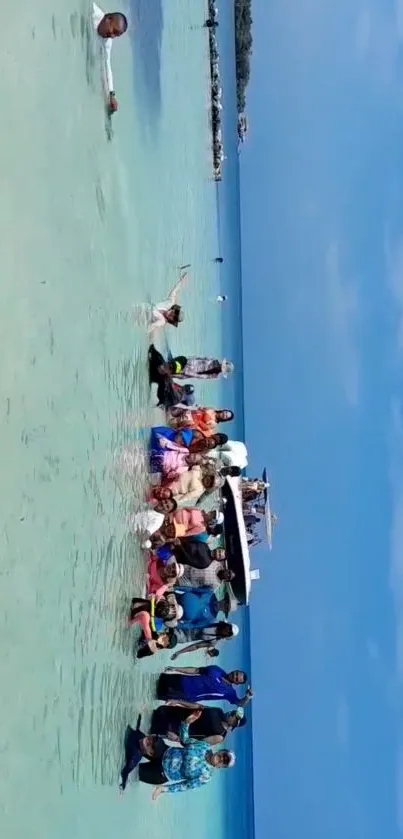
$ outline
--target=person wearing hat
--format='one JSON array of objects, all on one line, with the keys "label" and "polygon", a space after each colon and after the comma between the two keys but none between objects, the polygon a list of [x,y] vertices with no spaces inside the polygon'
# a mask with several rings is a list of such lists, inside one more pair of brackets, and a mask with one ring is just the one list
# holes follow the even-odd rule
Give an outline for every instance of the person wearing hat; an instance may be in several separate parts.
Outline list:
[{"label": "person wearing hat", "polygon": [[183,321],[183,312],[180,305],[176,304],[179,291],[187,279],[187,273],[182,271],[179,279],[170,292],[167,299],[155,305],[152,309],[151,318],[151,322],[149,326],[148,332],[152,333],[159,329],[169,325],[176,327]]},{"label": "person wearing hat", "polygon": [[172,740],[179,740],[180,725],[187,719],[190,710],[202,710],[199,718],[189,725],[189,733],[192,738],[214,745],[224,742],[227,735],[246,724],[244,709],[239,707],[227,713],[217,706],[193,705],[189,703],[174,700],[170,700],[165,704],[160,706],[153,712],[150,729],[152,734]]},{"label": "person wearing hat", "polygon": [[239,698],[234,686],[246,684],[247,677],[245,672],[238,670],[232,671],[228,673],[216,665],[210,665],[206,667],[167,667],[164,672],[160,675],[157,686],[157,698],[165,700],[179,700],[197,703],[212,700],[218,700],[227,701],[232,705],[244,707],[251,701],[253,694],[249,687],[243,698]]},{"label": "person wearing hat", "polygon": [[178,378],[191,378],[214,379],[221,377],[227,378],[229,373],[234,372],[234,364],[225,358],[221,361],[210,357],[187,357],[186,365],[183,366],[180,373],[173,375]]},{"label": "person wearing hat", "polygon": [[235,763],[235,756],[234,752],[224,749],[214,753],[208,743],[194,741],[189,734],[189,725],[196,721],[201,714],[201,710],[196,710],[181,724],[179,738],[181,746],[167,746],[162,756],[152,758],[146,763],[141,763],[139,767],[139,780],[145,783],[156,785],[152,797],[154,801],[162,794],[166,793],[173,794],[198,788],[208,782],[213,774],[213,769],[232,768]]}]

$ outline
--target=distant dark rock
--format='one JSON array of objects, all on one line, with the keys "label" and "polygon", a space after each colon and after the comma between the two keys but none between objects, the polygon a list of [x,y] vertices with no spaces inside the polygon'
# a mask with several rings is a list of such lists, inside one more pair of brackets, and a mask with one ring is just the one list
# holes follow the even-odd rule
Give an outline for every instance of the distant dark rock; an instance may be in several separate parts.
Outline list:
[{"label": "distant dark rock", "polygon": [[235,10],[235,29],[236,63],[237,97],[238,114],[244,112],[246,105],[246,91],[250,76],[250,60],[253,42],[252,35],[252,22],[251,10],[252,0],[234,0]]}]

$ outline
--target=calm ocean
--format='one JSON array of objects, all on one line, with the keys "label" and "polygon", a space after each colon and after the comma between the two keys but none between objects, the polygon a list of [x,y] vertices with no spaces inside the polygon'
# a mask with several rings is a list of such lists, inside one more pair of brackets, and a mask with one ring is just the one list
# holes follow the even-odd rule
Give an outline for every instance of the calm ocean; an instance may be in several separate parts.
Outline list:
[{"label": "calm ocean", "polygon": [[[143,469],[130,484],[116,479],[115,455],[148,424],[151,414],[145,364],[148,338],[132,321],[132,304],[161,299],[177,277],[177,265],[192,262],[190,281],[183,294],[186,321],[170,338],[172,347],[188,354],[223,354],[237,362],[233,381],[198,390],[205,403],[237,408],[233,437],[243,434],[242,334],[240,316],[239,186],[235,128],[235,87],[233,75],[233,22],[230,9],[220,8],[220,42],[223,72],[226,162],[225,177],[217,191],[211,176],[208,40],[202,25],[205,15],[204,0],[137,0],[131,5],[132,33],[115,44],[112,58],[119,109],[110,132],[104,116],[99,63],[91,28],[91,3],[86,0],[21,0],[16,11],[8,11],[1,67],[10,107],[0,141],[2,253],[0,395],[3,460],[0,484],[2,551],[0,599],[0,750],[0,833],[8,839],[19,839],[28,832],[46,839],[108,839],[140,828],[156,838],[186,836],[191,828],[194,839],[250,834],[253,821],[250,729],[241,730],[236,738],[237,767],[194,794],[167,797],[152,805],[149,788],[134,783],[121,801],[117,792],[124,729],[143,707],[146,716],[152,706],[156,673],[168,662],[162,657],[146,666],[133,661],[133,639],[126,627],[128,599],[140,590],[144,579],[144,558],[127,532],[126,517],[141,495],[147,478]],[[248,615],[237,612],[243,631],[220,657],[224,665],[250,667]],[[223,309],[212,301],[220,291],[230,296]],[[220,252],[226,260],[219,272],[212,259]]]}]

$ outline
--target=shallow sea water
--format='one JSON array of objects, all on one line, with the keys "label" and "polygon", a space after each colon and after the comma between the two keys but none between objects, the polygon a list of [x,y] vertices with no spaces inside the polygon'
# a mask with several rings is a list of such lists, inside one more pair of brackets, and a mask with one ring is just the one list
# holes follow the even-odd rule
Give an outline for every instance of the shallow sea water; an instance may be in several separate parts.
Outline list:
[{"label": "shallow sea water", "polygon": [[[149,789],[136,785],[121,802],[116,792],[124,729],[143,706],[151,707],[156,673],[164,663],[161,659],[141,668],[133,662],[133,637],[126,629],[127,600],[144,585],[144,562],[135,540],[127,534],[126,517],[143,493],[146,469],[140,467],[130,482],[116,474],[116,458],[123,446],[136,440],[153,415],[145,368],[147,337],[132,321],[132,305],[162,298],[176,279],[178,264],[192,261],[192,275],[183,297],[187,320],[171,344],[188,352],[217,352],[221,344],[219,312],[207,302],[219,291],[212,259],[216,250],[215,195],[210,178],[207,41],[201,28],[205,4],[178,0],[151,6],[138,0],[131,10],[135,33],[114,45],[113,66],[120,109],[110,130],[104,114],[98,57],[90,25],[90,3],[41,0],[34,5],[23,0],[7,16],[5,43],[0,62],[9,105],[0,140],[0,219],[2,246],[0,394],[0,429],[3,457],[0,479],[1,580],[0,591],[0,833],[8,839],[19,839],[28,832],[49,839],[116,836],[117,831],[148,827],[154,836],[162,833],[161,816],[165,817],[164,836],[183,834],[183,803],[170,798],[151,808]],[[198,813],[196,834],[203,835],[209,817],[206,805],[220,792],[201,790],[194,804]]]}]

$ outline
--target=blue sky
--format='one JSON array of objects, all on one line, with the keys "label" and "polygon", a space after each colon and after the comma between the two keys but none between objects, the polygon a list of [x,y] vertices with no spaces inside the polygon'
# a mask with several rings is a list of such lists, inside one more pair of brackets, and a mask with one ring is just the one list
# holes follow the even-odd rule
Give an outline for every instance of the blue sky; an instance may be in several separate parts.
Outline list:
[{"label": "blue sky", "polygon": [[246,430],[252,474],[267,464],[272,481],[274,505],[280,517],[272,556],[262,549],[254,555],[263,579],[254,585],[251,610],[254,701],[254,739],[256,836],[355,839],[398,835],[403,832],[403,114],[403,2],[361,2],[357,0],[253,0],[254,50],[248,101],[250,132],[241,156],[241,188],[245,350]]}]

